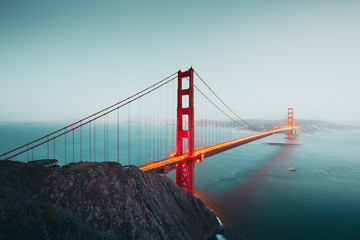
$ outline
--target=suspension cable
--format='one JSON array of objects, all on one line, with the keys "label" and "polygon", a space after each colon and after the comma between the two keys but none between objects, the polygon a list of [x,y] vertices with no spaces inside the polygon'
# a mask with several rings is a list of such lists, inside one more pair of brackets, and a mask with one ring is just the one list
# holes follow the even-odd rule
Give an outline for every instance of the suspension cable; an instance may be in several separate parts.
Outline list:
[{"label": "suspension cable", "polygon": [[[139,93],[135,94],[135,95],[139,95],[135,98],[128,101],[115,108],[110,110],[83,123],[75,127],[75,128],[71,127],[70,130],[66,130],[67,126],[61,129],[65,131],[51,138],[31,147],[4,159],[4,160],[8,159],[7,160],[19,155],[29,150],[29,149],[33,149],[47,142],[57,138],[70,132],[75,130],[75,129],[83,126],[100,118],[122,107],[127,105],[144,96],[156,90],[172,81],[178,77],[176,76],[164,82],[152,89],[144,93],[143,94],[144,91],[145,90],[141,91],[142,94],[140,96]],[[43,137],[39,139],[31,142],[8,152],[1,155],[0,156],[0,157],[17,150],[32,143],[39,141],[39,140],[45,138]],[[55,132],[44,137],[50,136],[58,132],[57,130],[56,132]],[[124,102],[126,100],[124,100],[120,102]]]},{"label": "suspension cable", "polygon": [[[172,77],[178,73],[176,72],[172,74],[154,84],[135,94],[110,106],[95,113],[76,122],[68,125],[62,128],[44,136],[26,144],[7,152],[0,155],[0,157],[4,156],[10,153],[32,144],[41,140],[57,133],[68,128],[73,126],[86,120],[97,115],[114,107],[143,93],[144,92],[162,83],[168,79]],[[80,124],[81,127],[84,124]],[[173,77],[172,81],[174,79]]]},{"label": "suspension cable", "polygon": [[[242,118],[235,112],[220,98],[208,85],[199,75],[194,69],[194,71],[195,73],[208,89],[214,94],[217,99],[223,103],[225,107],[229,110],[242,121],[249,126],[250,126],[254,129],[257,129],[258,131],[262,131],[258,129],[250,124]],[[250,130],[251,129],[247,128],[248,129]]]},{"label": "suspension cable", "polygon": [[204,94],[194,83],[194,88],[200,92],[206,99],[220,111],[225,115],[232,120],[237,123],[244,128],[248,129],[239,122],[230,116],[225,112],[217,105]]}]

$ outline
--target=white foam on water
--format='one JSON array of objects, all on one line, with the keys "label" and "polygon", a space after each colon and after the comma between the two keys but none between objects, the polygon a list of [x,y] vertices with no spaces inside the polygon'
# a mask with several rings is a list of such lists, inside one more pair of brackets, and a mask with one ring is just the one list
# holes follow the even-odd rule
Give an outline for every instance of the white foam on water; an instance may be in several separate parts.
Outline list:
[{"label": "white foam on water", "polygon": [[[225,235],[220,234],[216,234],[216,236],[217,240],[225,240],[227,239],[223,236]],[[220,226],[224,226],[223,225],[220,219],[216,216],[217,219],[220,225]]]},{"label": "white foam on water", "polygon": [[216,236],[217,240],[226,240],[226,238],[221,234],[216,234]]}]

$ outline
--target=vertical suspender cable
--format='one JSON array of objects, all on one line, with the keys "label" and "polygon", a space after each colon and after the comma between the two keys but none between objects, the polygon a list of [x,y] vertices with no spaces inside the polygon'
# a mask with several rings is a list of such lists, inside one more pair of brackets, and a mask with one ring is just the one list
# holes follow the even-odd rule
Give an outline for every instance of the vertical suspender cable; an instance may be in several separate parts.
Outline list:
[{"label": "vertical suspender cable", "polygon": [[[136,111],[137,109],[136,124],[136,146],[137,150],[136,152],[137,156],[136,160],[136,164],[139,165],[139,107],[137,107]],[[139,102],[138,103],[139,105]]]},{"label": "vertical suspender cable", "polygon": [[130,149],[131,151],[130,144],[130,139],[131,141],[130,132],[130,109],[131,111],[130,107],[130,103],[128,106],[128,165],[130,165]]},{"label": "vertical suspender cable", "polygon": [[207,124],[207,113],[206,115],[207,111],[207,107],[203,108],[205,109],[204,119],[205,117],[204,126],[204,147],[207,147],[207,130],[206,132]]},{"label": "vertical suspender cable", "polygon": [[106,161],[109,161],[109,114],[107,114],[106,117]]},{"label": "vertical suspender cable", "polygon": [[147,99],[145,99],[144,116],[144,121],[143,119],[145,126],[144,124],[145,130],[145,144],[144,155],[143,153],[144,157],[144,161],[145,165],[147,163],[148,155],[148,125],[147,121],[148,117],[148,111],[147,113],[148,107],[148,103]]},{"label": "vertical suspender cable", "polygon": [[91,163],[91,121],[89,124],[89,160]]},{"label": "vertical suspender cable", "polygon": [[[67,159],[66,154],[67,156],[66,151],[66,134],[65,135],[64,133],[65,143],[65,166],[67,162]],[[66,133],[66,129],[65,127],[64,132]]]},{"label": "vertical suspender cable", "polygon": [[73,134],[73,162],[75,162],[75,153],[74,144],[75,146],[74,142],[75,138],[74,137],[74,129],[72,129],[72,134],[73,132],[72,136]]},{"label": "vertical suspender cable", "polygon": [[117,160],[119,164],[119,155],[120,157],[119,150],[120,150],[119,147],[119,108],[117,111]]},{"label": "vertical suspender cable", "polygon": [[49,159],[49,137],[47,137],[47,142],[48,140],[47,145],[47,159]]},{"label": "vertical suspender cable", "polygon": [[167,109],[166,110],[167,104],[165,103],[169,102],[167,100],[167,96],[168,90],[167,92],[165,88],[164,100],[164,104],[166,104],[164,108],[165,124],[165,145],[166,159],[168,156],[168,126],[166,117]]},{"label": "vertical suspender cable", "polygon": [[[82,161],[82,127],[80,127],[80,161]],[[80,121],[80,126],[82,123],[82,121]]]},{"label": "vertical suspender cable", "polygon": [[[162,157],[162,150],[163,152],[162,145],[162,128],[161,115],[162,109],[161,98],[159,97],[160,102],[159,107],[159,156],[158,160],[160,160]],[[158,95],[161,96],[161,93]]]},{"label": "vertical suspender cable", "polygon": [[[156,114],[157,113],[153,112],[153,121],[154,119],[153,124],[154,124],[153,127],[152,135],[153,139],[152,141],[153,149],[152,159],[156,159],[156,148],[155,146],[157,138],[156,134],[157,132],[157,125],[155,124],[156,122]],[[155,99],[154,101],[155,97],[155,93],[154,96],[152,99],[152,104],[154,107]]]},{"label": "vertical suspender cable", "polygon": [[56,139],[54,137],[53,144],[53,149],[54,155],[54,159],[56,159],[55,156],[55,143]]},{"label": "vertical suspender cable", "polygon": [[142,138],[142,134],[141,130],[142,126],[141,111],[141,99],[139,99],[139,146],[140,144],[139,149],[140,149],[139,153],[139,157],[140,163],[139,165],[141,165],[141,154],[142,146],[141,147],[142,140],[141,142]]},{"label": "vertical suspender cable", "polygon": [[150,103],[150,97],[149,100],[147,102],[148,106],[146,110],[147,110],[147,150],[148,148],[147,157],[147,162],[149,161],[150,157],[150,119],[149,115]]},{"label": "vertical suspender cable", "polygon": [[212,139],[213,145],[216,145],[217,141],[216,143],[216,136],[215,134],[217,126],[218,128],[217,124],[218,126],[216,119],[216,109],[213,108],[213,123],[215,127],[213,129],[213,137],[212,135],[213,141]]},{"label": "vertical suspender cable", "polygon": [[106,126],[105,125],[106,115],[104,115],[104,161],[106,161]]},{"label": "vertical suspender cable", "polygon": [[96,121],[94,121],[94,162],[96,162]]}]

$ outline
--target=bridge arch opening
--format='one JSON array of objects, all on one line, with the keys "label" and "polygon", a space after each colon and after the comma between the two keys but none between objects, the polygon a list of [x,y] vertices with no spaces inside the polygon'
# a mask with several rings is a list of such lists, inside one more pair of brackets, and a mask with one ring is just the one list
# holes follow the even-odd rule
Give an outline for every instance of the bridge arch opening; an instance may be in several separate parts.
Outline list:
[{"label": "bridge arch opening", "polygon": [[189,106],[189,95],[183,95],[182,98],[182,106],[180,107],[184,108],[188,108]]},{"label": "bridge arch opening", "polygon": [[187,131],[189,130],[189,116],[187,115],[183,115],[182,118],[182,130]]},{"label": "bridge arch opening", "polygon": [[188,77],[187,77],[183,78],[183,80],[181,86],[181,90],[185,90],[190,88],[190,82]]}]

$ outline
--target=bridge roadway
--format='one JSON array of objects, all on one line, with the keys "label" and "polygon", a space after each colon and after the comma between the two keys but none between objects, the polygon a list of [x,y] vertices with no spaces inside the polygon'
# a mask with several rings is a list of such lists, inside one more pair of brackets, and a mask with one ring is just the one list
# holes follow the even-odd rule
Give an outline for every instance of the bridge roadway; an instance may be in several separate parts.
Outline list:
[{"label": "bridge roadway", "polygon": [[256,134],[219,144],[194,151],[194,155],[192,157],[188,157],[188,154],[184,154],[180,156],[176,156],[143,165],[139,167],[142,171],[157,171],[161,173],[165,173],[178,167],[179,165],[184,163],[187,159],[191,159],[199,161],[214,155],[231,149],[250,142],[279,133],[288,131],[289,130],[293,130],[299,128],[294,126],[295,127],[285,127],[273,130],[266,131]]}]

